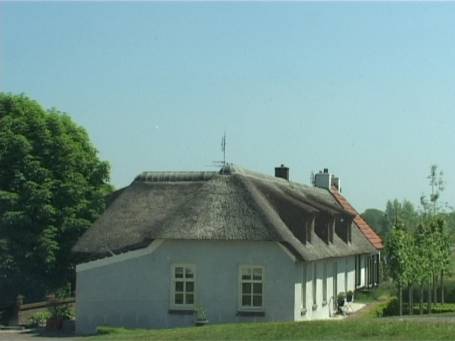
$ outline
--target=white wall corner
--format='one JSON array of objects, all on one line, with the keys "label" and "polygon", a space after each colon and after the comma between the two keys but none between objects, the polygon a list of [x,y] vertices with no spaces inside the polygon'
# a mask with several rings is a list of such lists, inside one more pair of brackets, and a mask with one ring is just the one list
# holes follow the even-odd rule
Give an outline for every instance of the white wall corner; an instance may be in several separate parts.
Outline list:
[{"label": "white wall corner", "polygon": [[112,256],[83,263],[76,265],[76,272],[84,271],[117,263],[129,260],[151,254],[154,252],[163,244],[164,240],[162,239],[156,239],[150,244],[146,247],[141,249],[130,251]]},{"label": "white wall corner", "polygon": [[293,262],[296,262],[297,260],[297,258],[283,245],[279,242],[276,242],[276,243],[289,257]]}]

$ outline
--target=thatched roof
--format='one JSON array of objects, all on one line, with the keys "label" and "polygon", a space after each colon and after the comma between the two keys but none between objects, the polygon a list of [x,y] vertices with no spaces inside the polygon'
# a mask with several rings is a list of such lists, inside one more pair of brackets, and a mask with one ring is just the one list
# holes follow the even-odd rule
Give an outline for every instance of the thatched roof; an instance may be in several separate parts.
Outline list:
[{"label": "thatched roof", "polygon": [[352,228],[352,243],[348,244],[335,234],[333,244],[329,245],[313,233],[311,243],[306,244],[297,237],[309,217],[318,214],[353,217],[351,213],[345,210],[334,198],[328,190],[304,185],[252,172],[233,166],[227,166],[219,172],[145,172],[141,174],[117,196],[94,224],[78,241],[73,251],[97,257],[143,247],[155,239],[230,240],[278,241],[289,248],[293,253],[305,260],[311,260],[372,252],[374,249],[357,228]]}]

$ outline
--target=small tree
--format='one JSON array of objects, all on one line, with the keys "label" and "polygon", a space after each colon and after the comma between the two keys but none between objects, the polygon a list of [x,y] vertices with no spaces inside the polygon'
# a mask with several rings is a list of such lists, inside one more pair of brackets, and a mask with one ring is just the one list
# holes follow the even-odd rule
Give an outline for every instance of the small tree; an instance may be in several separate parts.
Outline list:
[{"label": "small tree", "polygon": [[438,165],[432,165],[430,169],[430,173],[427,177],[429,180],[429,184],[431,188],[431,193],[429,197],[422,195],[420,199],[421,203],[424,213],[424,215],[432,217],[438,214],[444,208],[440,202],[440,194],[444,191],[445,187],[445,182],[443,178],[443,171],[438,170]]},{"label": "small tree", "polygon": [[[445,223],[443,219],[437,217],[432,223],[434,231],[435,251],[435,262],[434,273],[439,274],[439,283],[441,295],[441,303],[443,304],[445,300],[444,297],[444,283],[443,281],[445,272],[447,271],[450,261],[450,257],[451,253],[449,236],[445,228]],[[435,297],[435,302],[437,302],[437,297]]]},{"label": "small tree", "polygon": [[411,283],[413,267],[413,240],[410,234],[398,223],[392,230],[387,237],[385,245],[385,254],[390,274],[397,286],[399,297],[399,311],[400,317],[403,313],[403,288],[407,286]]},{"label": "small tree", "polygon": [[428,232],[428,228],[423,225],[424,224],[419,224],[414,235],[415,245],[414,261],[416,265],[415,268],[415,281],[419,288],[419,310],[420,314],[423,314],[424,288],[427,284],[431,276],[432,265],[431,262],[432,243],[429,239],[432,235]]},{"label": "small tree", "polygon": [[[421,196],[422,214],[425,224],[428,225],[427,233],[432,245],[426,245],[430,248],[428,254],[431,261],[431,288],[428,289],[433,291],[433,299],[437,304],[437,296],[438,276],[439,278],[439,285],[441,289],[441,302],[444,302],[444,282],[443,284],[444,273],[447,269],[450,257],[450,246],[448,236],[445,231],[444,222],[441,218],[441,214],[447,206],[447,204],[442,204],[440,199],[441,195],[445,188],[445,183],[442,170],[438,170],[437,165],[432,165],[430,169],[430,173],[427,177],[431,189],[431,193],[428,197],[424,195]],[[428,296],[428,309],[431,310],[431,292]]]}]

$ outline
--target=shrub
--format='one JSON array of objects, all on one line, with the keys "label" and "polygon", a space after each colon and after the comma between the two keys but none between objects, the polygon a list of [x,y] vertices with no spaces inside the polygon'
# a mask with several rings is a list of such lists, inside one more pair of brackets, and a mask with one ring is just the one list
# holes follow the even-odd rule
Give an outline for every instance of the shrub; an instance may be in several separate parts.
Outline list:
[{"label": "shrub", "polygon": [[383,313],[384,315],[382,316],[392,316],[399,315],[399,302],[398,298],[394,297],[388,302],[388,303],[385,307]]},{"label": "shrub", "polygon": [[347,290],[346,297],[347,302],[351,302],[353,301],[353,297],[354,295],[353,291],[349,290],[348,292]]},{"label": "shrub", "polygon": [[46,325],[46,321],[51,317],[51,315],[49,311],[42,311],[31,314],[33,315],[29,318],[29,322],[28,325],[31,327],[43,327]]},{"label": "shrub", "polygon": [[[54,319],[59,319],[68,320],[73,319],[75,315],[73,310],[70,304],[60,304],[58,305],[56,304],[49,307],[48,309],[51,316],[50,317]],[[56,291],[55,297],[57,301],[70,297],[71,293],[70,286],[68,285]]]},{"label": "shrub", "polygon": [[75,315],[73,310],[70,305],[71,304],[63,304],[61,305],[56,305],[49,308],[48,309],[49,315],[50,313],[50,318],[57,319],[69,320],[73,318],[74,318]]},{"label": "shrub", "polygon": [[342,307],[343,306],[345,302],[346,294],[344,292],[340,292],[337,296],[337,305],[338,307]]},{"label": "shrub", "polygon": [[207,315],[205,310],[202,305],[198,305],[196,308],[196,320],[200,320],[203,321],[207,320]]}]

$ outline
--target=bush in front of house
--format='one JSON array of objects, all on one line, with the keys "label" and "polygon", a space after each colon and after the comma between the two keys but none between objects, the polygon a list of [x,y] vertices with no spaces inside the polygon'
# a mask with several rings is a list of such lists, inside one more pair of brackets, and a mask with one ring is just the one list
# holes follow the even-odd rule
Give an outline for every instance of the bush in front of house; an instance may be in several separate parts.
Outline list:
[{"label": "bush in front of house", "polygon": [[36,328],[37,327],[45,327],[46,325],[47,320],[51,317],[51,315],[49,311],[40,311],[35,313],[29,318],[28,325],[30,327]]},{"label": "bush in front of house", "polygon": [[345,303],[346,295],[344,292],[339,292],[337,296],[337,303],[338,311],[341,312],[341,307],[343,307]]},{"label": "bush in front of house", "polygon": [[195,313],[196,311],[195,325],[198,326],[202,326],[208,324],[208,321],[206,312],[203,306],[199,305],[197,305]]},{"label": "bush in front of house", "polygon": [[75,317],[74,310],[69,303],[60,303],[59,301],[63,300],[70,297],[71,291],[69,285],[58,290],[55,295],[49,296],[49,304],[48,311],[50,315],[45,326],[49,329],[62,329],[64,320],[70,320]]},{"label": "bush in front of house", "polygon": [[[399,302],[397,297],[394,297],[378,305],[376,309],[376,316],[379,317],[395,316],[399,316]],[[437,304],[433,305],[431,311],[433,314],[444,313],[451,313],[455,312],[455,303],[446,303],[444,304]],[[419,314],[419,305],[414,303],[413,312],[414,316]],[[407,301],[403,305],[404,311],[408,311]]]}]

